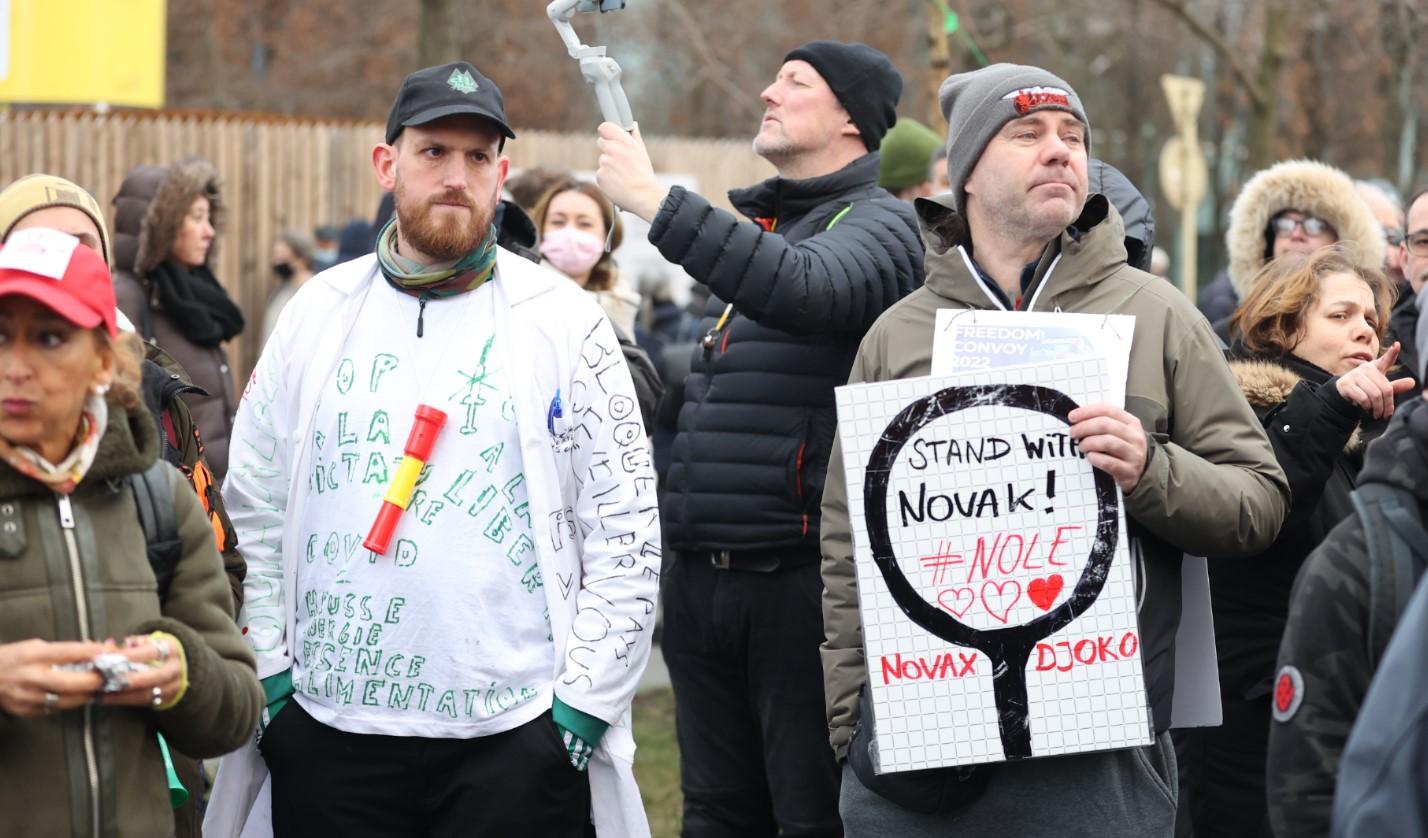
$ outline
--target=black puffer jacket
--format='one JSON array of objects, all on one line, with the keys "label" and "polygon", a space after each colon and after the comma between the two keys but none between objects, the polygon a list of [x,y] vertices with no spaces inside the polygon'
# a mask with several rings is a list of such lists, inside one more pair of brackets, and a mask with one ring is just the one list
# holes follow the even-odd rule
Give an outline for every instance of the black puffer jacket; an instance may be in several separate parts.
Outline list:
[{"label": "black puffer jacket", "polygon": [[1277,459],[1289,480],[1292,496],[1289,512],[1274,543],[1261,555],[1251,558],[1210,558],[1209,566],[1222,694],[1240,699],[1256,699],[1269,695],[1275,662],[1289,610],[1291,588],[1306,557],[1341,520],[1354,512],[1349,497],[1362,464],[1364,444],[1382,432],[1385,423],[1366,419],[1358,407],[1338,394],[1336,377],[1309,363],[1289,354],[1280,358],[1259,357],[1234,360],[1230,364],[1244,394],[1264,426]]},{"label": "black puffer jacket", "polygon": [[[806,549],[811,561],[818,557],[820,500],[836,420],[834,388],[845,383],[862,335],[883,311],[923,283],[923,250],[912,207],[877,187],[878,155],[869,154],[828,176],[796,181],[774,178],[728,196],[738,210],[758,223],[743,221],[676,186],[654,219],[648,239],[666,256],[713,292],[698,333],[713,335],[696,349],[685,388],[662,507],[666,537],[677,550],[725,550]],[[721,329],[717,327],[729,301],[735,307]]]}]

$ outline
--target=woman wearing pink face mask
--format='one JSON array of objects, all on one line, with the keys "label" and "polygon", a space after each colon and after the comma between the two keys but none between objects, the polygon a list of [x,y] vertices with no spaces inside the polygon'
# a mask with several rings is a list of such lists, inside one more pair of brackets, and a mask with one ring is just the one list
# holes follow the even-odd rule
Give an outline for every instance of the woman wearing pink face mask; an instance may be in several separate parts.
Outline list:
[{"label": "woman wearing pink face mask", "polygon": [[596,185],[566,177],[555,182],[537,203],[533,213],[533,220],[540,233],[540,249],[543,263],[562,273],[594,295],[614,327],[634,382],[646,433],[652,429],[664,387],[650,358],[634,341],[635,320],[640,306],[640,296],[619,282],[617,267],[611,254],[604,249],[607,233],[610,238],[610,252],[618,248],[622,240],[622,225],[612,203]]},{"label": "woman wearing pink face mask", "polygon": [[617,249],[622,241],[622,226],[611,202],[595,184],[565,178],[552,185],[536,205],[533,219],[540,234],[540,249],[543,263],[559,271],[596,296],[621,338],[632,338],[640,302],[639,295],[621,283],[612,254],[605,249],[606,236],[610,235],[610,251]]}]

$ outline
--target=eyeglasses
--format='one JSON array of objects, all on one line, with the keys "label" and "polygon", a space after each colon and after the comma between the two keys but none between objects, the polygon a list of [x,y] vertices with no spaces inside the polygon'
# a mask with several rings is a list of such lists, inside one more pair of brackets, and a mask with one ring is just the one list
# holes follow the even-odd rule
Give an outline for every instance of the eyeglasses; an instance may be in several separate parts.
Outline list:
[{"label": "eyeglasses", "polygon": [[1282,215],[1272,219],[1270,226],[1277,236],[1289,236],[1293,234],[1296,228],[1302,228],[1307,236],[1315,237],[1334,232],[1333,228],[1324,220],[1316,217],[1310,216],[1300,219]]},{"label": "eyeglasses", "polygon": [[1387,244],[1391,247],[1396,247],[1402,243],[1405,239],[1404,233],[1400,230],[1396,229],[1391,229],[1385,228],[1385,237]]},{"label": "eyeglasses", "polygon": [[1404,242],[1409,253],[1416,257],[1423,258],[1428,257],[1428,231],[1420,231],[1405,237]]}]

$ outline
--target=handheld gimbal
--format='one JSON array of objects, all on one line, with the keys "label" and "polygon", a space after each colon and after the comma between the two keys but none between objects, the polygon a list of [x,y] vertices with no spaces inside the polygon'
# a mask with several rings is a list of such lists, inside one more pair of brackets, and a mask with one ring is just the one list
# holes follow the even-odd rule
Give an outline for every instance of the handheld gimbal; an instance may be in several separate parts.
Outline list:
[{"label": "handheld gimbal", "polygon": [[566,46],[570,57],[579,61],[582,76],[594,89],[603,118],[629,131],[635,127],[629,104],[620,82],[621,70],[617,62],[606,55],[606,46],[584,46],[570,22],[576,13],[617,11],[625,7],[625,0],[554,0],[547,6],[547,14]]}]

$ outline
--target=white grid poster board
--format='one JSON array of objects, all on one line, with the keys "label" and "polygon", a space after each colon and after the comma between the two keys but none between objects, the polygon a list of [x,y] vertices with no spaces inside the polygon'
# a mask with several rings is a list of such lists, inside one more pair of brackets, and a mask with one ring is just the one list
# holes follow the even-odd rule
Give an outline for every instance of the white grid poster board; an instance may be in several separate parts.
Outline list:
[{"label": "white grid poster board", "polygon": [[1135,591],[1119,490],[1108,475],[1093,470],[1068,437],[1065,416],[1074,406],[1108,400],[1114,389],[1105,357],[1089,356],[1061,362],[841,387],[837,393],[879,771],[890,772],[1148,745],[1153,739],[1142,671]]}]

